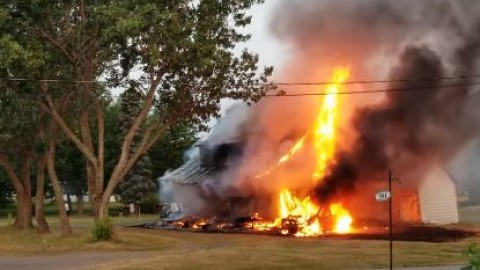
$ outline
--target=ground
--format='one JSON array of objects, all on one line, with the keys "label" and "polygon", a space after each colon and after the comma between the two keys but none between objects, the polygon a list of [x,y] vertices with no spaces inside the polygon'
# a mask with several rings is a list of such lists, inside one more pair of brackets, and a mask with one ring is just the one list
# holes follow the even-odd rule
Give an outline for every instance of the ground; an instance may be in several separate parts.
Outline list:
[{"label": "ground", "polygon": [[[117,225],[139,222],[156,218],[154,215],[144,216],[140,219],[122,217],[113,219],[116,224],[114,238],[111,242],[97,243],[91,242],[90,231],[93,221],[89,216],[72,216],[71,220],[74,227],[75,235],[63,238],[55,232],[48,235],[41,235],[35,232],[19,232],[5,225],[10,220],[0,219],[0,269],[172,269],[319,269],[380,269],[388,266],[388,242],[380,240],[343,240],[307,239],[258,235],[194,233],[121,227]],[[394,242],[394,260],[396,267],[420,266],[458,265],[466,263],[462,253],[469,243],[480,242],[480,235],[458,241],[439,243],[413,242]],[[472,219],[471,215],[478,217],[479,207],[461,211],[462,216],[465,212]],[[58,224],[53,217],[49,217],[53,230],[57,231]],[[462,225],[463,228],[478,229],[474,226]]]}]

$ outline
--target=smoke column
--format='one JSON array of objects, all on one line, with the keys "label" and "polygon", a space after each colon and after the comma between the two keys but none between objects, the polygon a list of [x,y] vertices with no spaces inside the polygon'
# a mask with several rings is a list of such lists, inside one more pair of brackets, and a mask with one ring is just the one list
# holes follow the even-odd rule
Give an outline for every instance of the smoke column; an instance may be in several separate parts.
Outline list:
[{"label": "smoke column", "polygon": [[[298,74],[312,78],[307,66],[320,66],[327,70],[338,64],[349,63],[354,73],[364,78],[384,78],[388,76],[391,80],[406,79],[412,80],[373,86],[373,89],[398,89],[386,93],[381,101],[369,104],[360,100],[352,114],[349,122],[355,138],[351,148],[339,152],[332,168],[316,188],[314,194],[319,201],[329,200],[334,195],[358,186],[360,182],[380,178],[390,168],[401,174],[408,175],[407,179],[420,179],[422,174],[433,164],[445,164],[472,136],[477,135],[479,119],[474,117],[468,103],[471,79],[445,81],[439,80],[420,80],[426,78],[437,78],[474,75],[478,68],[480,37],[480,1],[389,1],[383,0],[363,1],[347,0],[329,1],[307,0],[289,0],[280,2],[272,27],[279,37],[290,43],[297,51],[292,61],[297,64],[289,73],[298,78]],[[407,89],[420,89],[417,91],[407,91]]]}]

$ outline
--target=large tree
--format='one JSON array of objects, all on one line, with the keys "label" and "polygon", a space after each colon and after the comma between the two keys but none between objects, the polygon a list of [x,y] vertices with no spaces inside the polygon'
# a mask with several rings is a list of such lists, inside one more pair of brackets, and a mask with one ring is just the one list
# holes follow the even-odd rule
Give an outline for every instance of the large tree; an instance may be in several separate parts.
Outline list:
[{"label": "large tree", "polygon": [[0,208],[1,208],[5,209],[7,206],[11,204],[12,198],[13,189],[10,181],[2,169],[0,172]]},{"label": "large tree", "polygon": [[165,171],[175,169],[185,162],[186,158],[185,154],[187,150],[191,148],[198,139],[193,127],[187,123],[179,123],[179,124],[169,129],[160,140],[157,141],[148,152],[152,163],[153,173],[154,179],[157,179],[165,174]]},{"label": "large tree", "polygon": [[[147,152],[144,155],[140,157],[130,171],[126,175],[121,183],[119,184],[117,193],[120,195],[122,202],[128,204],[132,203],[138,205],[158,188],[153,180],[152,164]],[[119,101],[120,105],[119,124],[121,131],[119,135],[123,138],[132,125],[141,109],[143,99],[141,93],[135,88],[131,87],[122,94]],[[138,141],[135,139],[130,151],[133,153],[138,146]]]},{"label": "large tree", "polygon": [[52,47],[29,35],[28,31],[14,27],[19,24],[8,14],[7,5],[0,5],[0,75],[3,79],[0,86],[0,165],[10,179],[15,190],[17,209],[15,225],[21,228],[32,228],[32,185],[31,181],[33,168],[36,168],[37,181],[36,204],[36,217],[40,230],[47,232],[49,229],[43,214],[45,169],[48,169],[49,175],[53,185],[61,219],[62,231],[67,234],[69,226],[64,209],[62,194],[54,174],[55,147],[57,142],[53,139],[58,135],[56,124],[48,115],[46,106],[42,105],[43,99],[41,92],[48,91],[56,100],[50,104],[58,111],[65,112],[65,107],[71,103],[72,95],[64,95],[60,93],[58,85],[50,86],[40,79],[56,75],[59,78],[67,78],[70,70],[63,59]]},{"label": "large tree", "polygon": [[[101,218],[106,215],[109,199],[117,186],[132,168],[139,158],[144,155],[167,130],[181,122],[187,121],[202,127],[208,118],[218,114],[221,99],[227,98],[257,101],[272,86],[266,82],[273,69],[267,68],[258,73],[258,56],[244,50],[239,56],[233,52],[237,44],[248,40],[250,35],[241,33],[238,29],[250,23],[251,19],[245,12],[253,5],[264,0],[232,0],[124,1],[64,1],[2,0],[11,20],[17,23],[16,27],[47,44],[60,53],[71,67],[73,77],[80,84],[82,110],[79,117],[80,135],[70,126],[55,106],[54,97],[45,91],[45,102],[50,114],[63,132],[76,146],[86,158],[87,178],[89,193],[95,208],[96,217]],[[104,181],[105,131],[102,98],[94,82],[100,77],[106,79],[111,86],[122,87],[135,84],[137,90],[144,94],[141,109],[123,138],[118,160],[106,186]],[[132,69],[139,75],[137,79],[131,80]],[[65,92],[72,92],[78,89],[65,87]],[[149,114],[155,107],[158,114]],[[132,147],[137,140],[138,146]]]}]

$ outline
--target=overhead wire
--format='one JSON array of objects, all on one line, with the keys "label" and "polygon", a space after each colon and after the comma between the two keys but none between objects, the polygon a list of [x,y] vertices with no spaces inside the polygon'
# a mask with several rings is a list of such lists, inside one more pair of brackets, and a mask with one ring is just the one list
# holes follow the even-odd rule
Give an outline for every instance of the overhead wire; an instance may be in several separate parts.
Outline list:
[{"label": "overhead wire", "polygon": [[[333,94],[343,95],[364,94],[369,94],[391,92],[425,91],[433,91],[446,88],[463,87],[478,85],[480,85],[480,81],[470,82],[455,83],[443,85],[420,86],[416,87],[393,88],[373,89],[369,89],[353,91],[342,91],[334,93],[324,92],[293,93],[273,94],[266,94],[265,97],[291,97],[314,96],[325,96]],[[436,82],[441,81],[462,80],[480,78],[480,75],[473,75],[469,76],[444,77],[440,78],[421,78],[403,79],[381,80],[362,80],[348,81],[341,83],[346,85],[359,84],[393,83],[400,82]],[[58,83],[109,83],[105,81],[90,81],[74,80],[52,79],[40,79],[18,78],[0,78],[0,81],[26,81]],[[285,86],[311,86],[328,85],[336,82],[322,81],[317,82],[300,82],[278,83],[273,82],[274,85]]]},{"label": "overhead wire", "polygon": [[[350,84],[373,84],[384,83],[407,82],[412,82],[429,81],[433,82],[438,81],[463,80],[469,79],[480,78],[480,74],[476,74],[474,75],[464,75],[447,77],[429,78],[403,78],[399,79],[377,80],[352,80],[343,82],[341,83],[346,85]],[[94,80],[78,80],[56,79],[43,79],[21,78],[0,78],[0,81],[21,81],[44,82],[67,83],[109,83],[108,81]],[[326,85],[336,83],[333,81],[328,81],[306,82],[278,82],[272,81],[271,84],[282,86],[303,86]],[[262,83],[258,85],[267,85],[271,83]]]},{"label": "overhead wire", "polygon": [[332,94],[339,95],[366,94],[392,92],[422,91],[435,91],[446,88],[463,87],[476,85],[480,85],[480,82],[473,82],[471,83],[454,84],[446,85],[425,86],[419,87],[393,88],[377,89],[368,90],[348,91],[341,91],[333,93],[330,92],[310,93],[275,94],[270,94],[264,95],[267,97],[290,97],[313,96],[321,96],[334,95]]}]

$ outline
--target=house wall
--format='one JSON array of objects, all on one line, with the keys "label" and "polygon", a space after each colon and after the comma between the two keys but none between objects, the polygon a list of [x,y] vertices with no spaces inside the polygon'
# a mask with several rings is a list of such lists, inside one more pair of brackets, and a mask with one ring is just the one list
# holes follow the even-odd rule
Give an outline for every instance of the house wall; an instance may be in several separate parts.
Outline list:
[{"label": "house wall", "polygon": [[428,173],[421,183],[418,191],[419,195],[421,219],[422,222],[428,224],[443,225],[447,224],[458,223],[459,219],[457,202],[456,187],[454,182],[446,171],[441,168],[437,167]]}]

